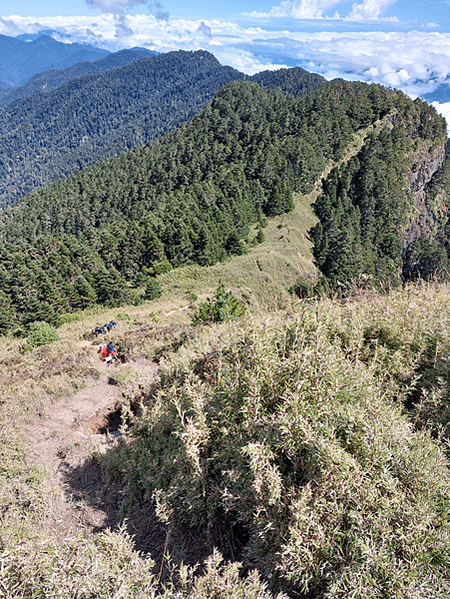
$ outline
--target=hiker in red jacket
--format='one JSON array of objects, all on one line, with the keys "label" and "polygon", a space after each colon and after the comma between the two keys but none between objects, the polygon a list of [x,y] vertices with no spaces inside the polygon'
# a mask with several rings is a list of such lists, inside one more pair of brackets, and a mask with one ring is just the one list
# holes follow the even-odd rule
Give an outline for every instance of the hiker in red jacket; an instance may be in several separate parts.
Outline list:
[{"label": "hiker in red jacket", "polygon": [[114,347],[112,343],[109,343],[109,344],[102,348],[101,346],[99,347],[98,352],[100,356],[101,361],[103,361],[107,363],[110,363],[116,356]]}]

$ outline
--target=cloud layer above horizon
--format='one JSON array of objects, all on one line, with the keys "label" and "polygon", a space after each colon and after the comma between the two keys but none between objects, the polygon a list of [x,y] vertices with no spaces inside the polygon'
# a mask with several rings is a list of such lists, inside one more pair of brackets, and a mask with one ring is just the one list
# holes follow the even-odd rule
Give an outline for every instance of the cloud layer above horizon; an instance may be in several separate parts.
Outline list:
[{"label": "cloud layer above horizon", "polygon": [[[350,11],[348,11],[348,5],[343,4],[341,0],[296,0],[292,2],[288,0],[283,0],[280,4],[273,7],[269,12],[253,11],[248,15],[258,18],[269,18],[290,17],[296,19],[310,20],[323,19],[339,19],[358,22],[383,20],[389,22],[398,22],[398,17],[382,17],[381,15],[398,0],[364,0],[352,3]],[[343,8],[346,14],[342,13]]]}]

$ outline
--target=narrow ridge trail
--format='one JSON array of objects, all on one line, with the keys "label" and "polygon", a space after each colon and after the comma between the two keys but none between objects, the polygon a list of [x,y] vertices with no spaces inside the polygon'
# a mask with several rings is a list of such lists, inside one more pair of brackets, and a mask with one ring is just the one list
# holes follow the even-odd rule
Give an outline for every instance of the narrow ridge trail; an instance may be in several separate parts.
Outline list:
[{"label": "narrow ridge trail", "polygon": [[[120,514],[125,492],[121,483],[112,481],[104,469],[98,456],[105,453],[118,442],[120,421],[120,406],[123,400],[123,388],[112,383],[111,376],[117,371],[115,367],[101,362],[97,353],[97,344],[90,341],[80,341],[79,345],[81,350],[87,354],[89,363],[100,374],[98,379],[91,378],[86,387],[67,397],[56,400],[46,405],[46,413],[26,429],[29,446],[28,464],[44,467],[50,498],[44,525],[47,534],[58,541],[75,537],[79,532],[87,538],[105,529],[119,526]],[[127,369],[135,369],[137,374],[148,381],[154,378],[158,368],[156,363],[142,358],[138,361],[126,363]],[[138,526],[131,521],[131,532],[139,535],[142,523]],[[118,364],[117,370],[125,365]],[[147,521],[145,527],[150,528]]]}]

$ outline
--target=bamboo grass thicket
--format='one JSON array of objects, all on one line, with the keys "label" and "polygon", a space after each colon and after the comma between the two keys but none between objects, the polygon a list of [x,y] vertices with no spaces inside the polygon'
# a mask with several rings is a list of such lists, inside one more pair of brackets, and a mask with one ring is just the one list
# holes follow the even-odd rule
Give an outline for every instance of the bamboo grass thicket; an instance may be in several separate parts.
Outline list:
[{"label": "bamboo grass thicket", "polygon": [[[363,598],[446,599],[450,593],[450,478],[449,474],[450,286],[433,282],[412,284],[383,294],[357,288],[345,299],[302,300],[281,311],[250,313],[232,322],[199,326],[161,322],[138,307],[128,307],[129,319],[122,319],[118,345],[126,338],[131,356],[159,356],[160,378],[148,385],[143,399],[141,381],[134,388],[143,408],[132,429],[105,458],[95,457],[125,483],[124,514],[138,497],[154,498],[168,533],[166,565],[174,577],[160,585],[151,557],[136,553],[125,525],[117,531],[55,541],[42,534],[43,525],[57,501],[48,491],[44,471],[26,465],[24,440],[19,438],[19,430],[43,409],[42,401],[53,402],[85,384],[90,365],[84,351],[66,342],[78,338],[99,319],[98,313],[58,329],[60,341],[20,354],[20,340],[1,339],[5,356],[0,365],[0,432],[2,436],[0,478],[0,597],[105,597],[179,599],[267,599],[279,592],[281,597],[317,599]],[[205,556],[202,570],[185,565],[193,533]],[[127,397],[132,401],[132,376],[126,378]],[[63,348],[71,357],[63,362],[59,359]]]},{"label": "bamboo grass thicket", "polygon": [[[448,402],[447,387],[443,391],[442,374],[449,375],[449,287],[419,284],[383,295],[372,292],[342,301],[300,302],[298,312],[274,314],[264,320],[228,325],[233,338],[195,362],[188,346],[185,360],[162,375],[159,385],[147,396],[143,417],[109,462],[112,471],[127,477],[130,485],[155,496],[160,515],[173,530],[207,530],[209,541],[226,553],[239,553],[245,566],[255,569],[276,588],[293,596],[330,597],[447,597],[449,592],[450,540],[449,512],[448,421],[442,422],[440,406]],[[438,386],[442,392],[425,417],[423,398]],[[221,532],[225,526],[235,533],[234,548]]]}]

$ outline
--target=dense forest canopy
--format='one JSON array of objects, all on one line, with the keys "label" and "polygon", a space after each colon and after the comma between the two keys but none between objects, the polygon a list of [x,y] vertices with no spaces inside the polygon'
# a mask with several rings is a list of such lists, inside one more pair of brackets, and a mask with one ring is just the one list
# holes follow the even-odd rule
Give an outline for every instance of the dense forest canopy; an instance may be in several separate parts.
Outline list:
[{"label": "dense forest canopy", "polygon": [[[0,149],[0,208],[5,206],[32,192],[85,167],[146,143],[177,127],[205,107],[206,103],[227,83],[247,78],[244,74],[230,67],[222,66],[212,54],[204,51],[191,52],[179,51],[147,57],[137,62],[132,59],[136,53],[129,51],[126,56],[108,56],[103,60],[37,76],[21,89],[7,94],[35,92],[11,102],[0,111],[0,126],[2,133],[2,143]],[[258,74],[257,81],[269,88],[274,87],[295,96],[328,85],[324,78],[298,68],[281,71],[278,77],[269,71]],[[109,68],[118,61],[116,68]]]},{"label": "dense forest canopy", "polygon": [[145,143],[178,126],[203,108],[208,100],[225,84],[245,76],[230,67],[221,66],[211,54],[202,51],[194,52],[179,51],[147,58],[121,68],[68,81],[49,93],[37,92],[13,102],[0,111],[0,126],[2,133],[2,144],[0,148],[0,205],[4,206],[81,168]]},{"label": "dense forest canopy", "polygon": [[[146,145],[75,173],[2,212],[0,230],[3,246],[0,261],[0,287],[3,312],[1,330],[38,319],[57,323],[60,314],[97,303],[114,304],[142,297],[152,298],[159,292],[152,276],[167,269],[191,263],[209,265],[246,249],[250,224],[293,209],[293,192],[309,192],[328,164],[342,159],[355,132],[395,113],[399,124],[392,131],[378,134],[378,145],[395,163],[392,169],[402,171],[404,155],[394,158],[400,143],[410,144],[406,130],[417,131],[417,140],[432,146],[441,144],[443,121],[430,106],[411,102],[404,94],[378,86],[338,80],[316,92],[297,98],[244,81],[227,84],[201,113],[179,128]],[[396,150],[384,149],[383,134],[387,140],[397,135]],[[388,235],[380,250],[383,261],[386,250],[396,240]],[[327,234],[322,224],[322,236]]]}]

